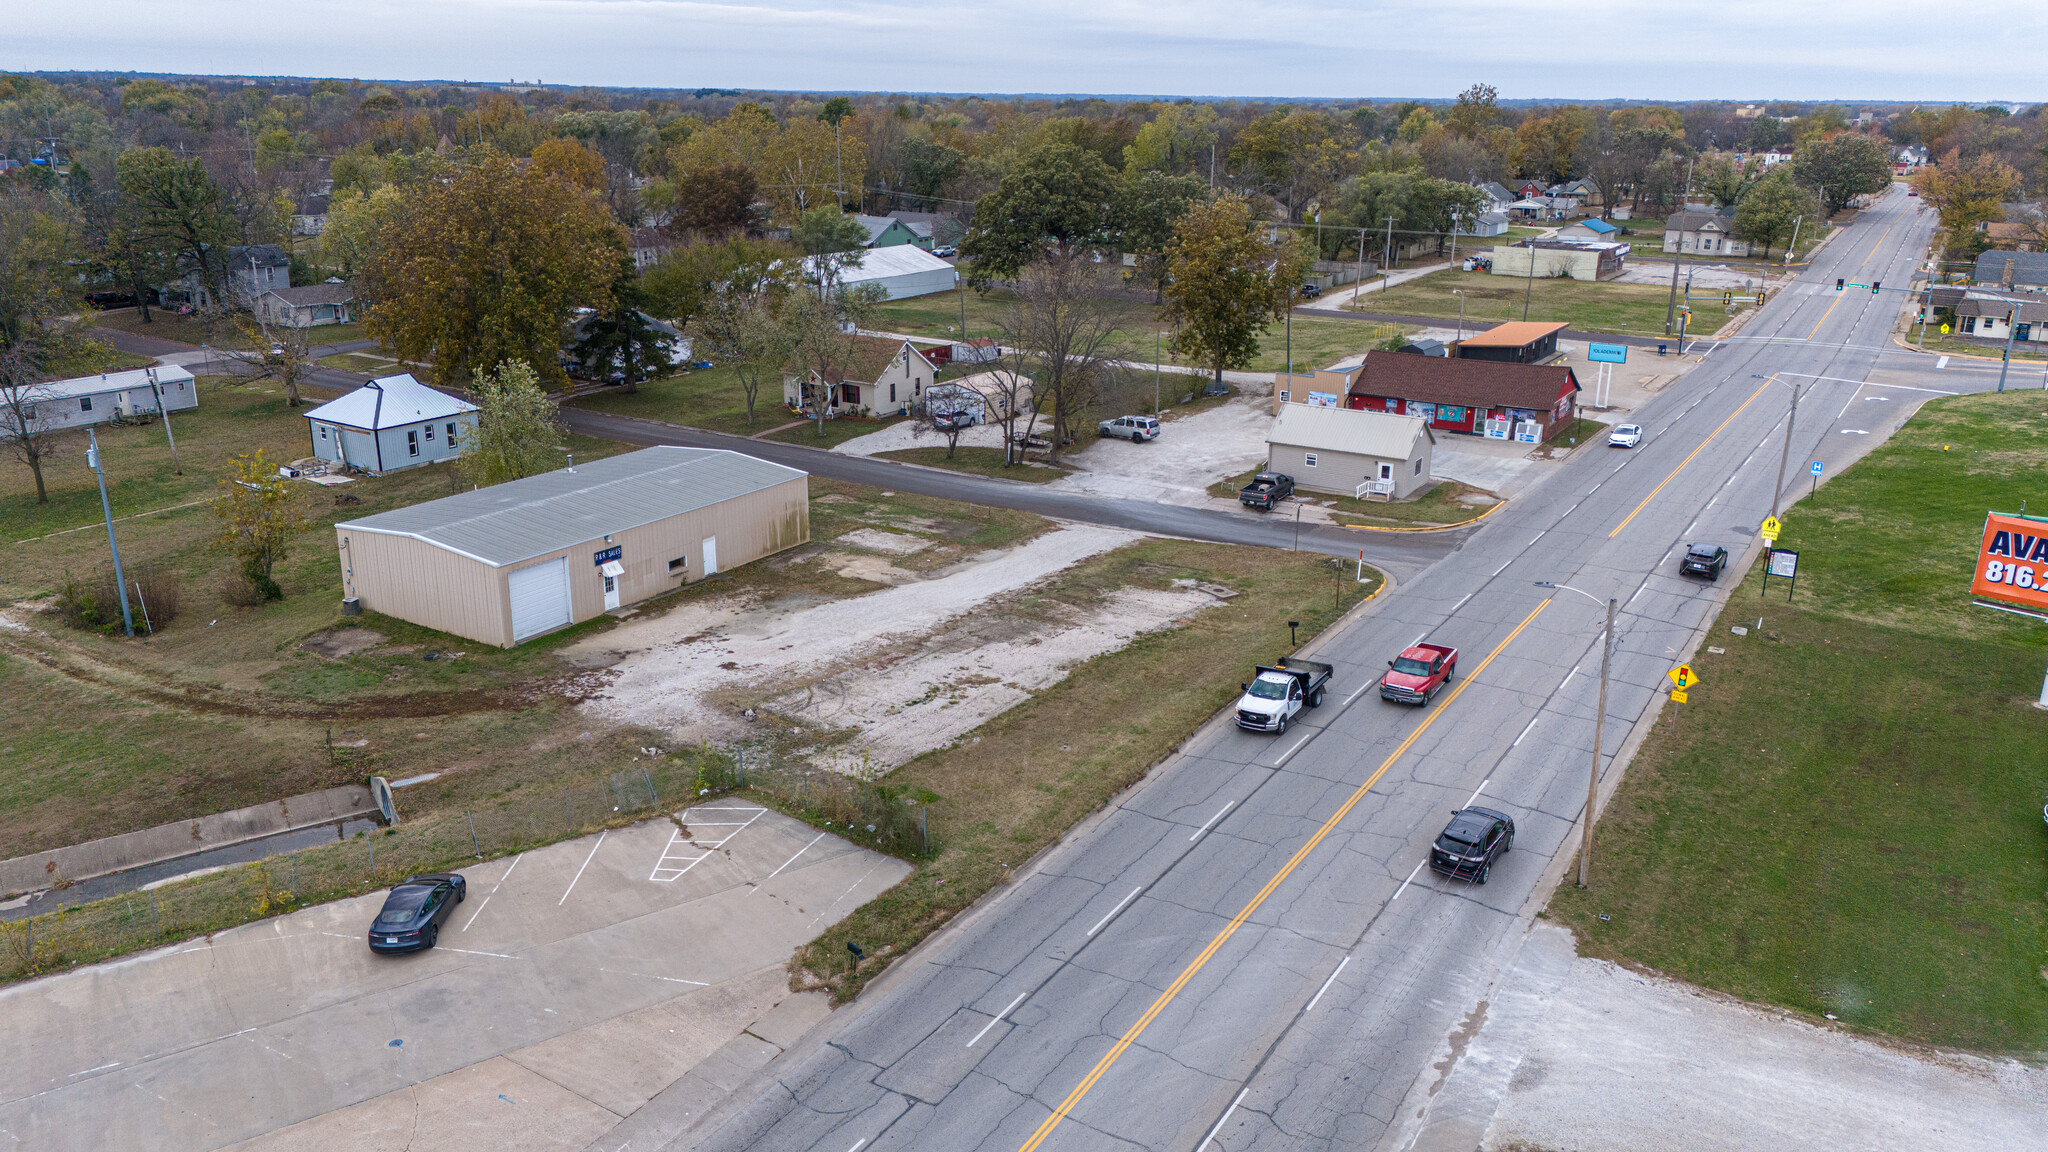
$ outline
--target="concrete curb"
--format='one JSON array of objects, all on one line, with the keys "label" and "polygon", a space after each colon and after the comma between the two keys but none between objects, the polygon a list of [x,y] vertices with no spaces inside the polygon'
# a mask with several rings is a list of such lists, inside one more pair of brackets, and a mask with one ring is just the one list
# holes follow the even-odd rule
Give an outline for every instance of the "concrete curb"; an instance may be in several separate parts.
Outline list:
[{"label": "concrete curb", "polygon": [[16,895],[168,860],[280,833],[378,812],[367,786],[351,784],[267,803],[68,846],[0,862],[0,892]]}]

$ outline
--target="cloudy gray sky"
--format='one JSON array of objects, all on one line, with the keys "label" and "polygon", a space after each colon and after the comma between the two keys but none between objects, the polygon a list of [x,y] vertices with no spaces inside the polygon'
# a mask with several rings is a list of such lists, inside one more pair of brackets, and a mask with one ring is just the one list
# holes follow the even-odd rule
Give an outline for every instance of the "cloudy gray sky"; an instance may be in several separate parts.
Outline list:
[{"label": "cloudy gray sky", "polygon": [[1504,98],[2039,100],[2041,48],[2048,47],[2048,4],[2038,0],[1977,0],[1950,15],[1917,0],[1732,0],[1712,6],[1588,0],[1563,5],[1500,0],[960,0],[933,4],[891,0],[271,0],[8,0],[0,67],[9,70],[111,70],[645,86],[833,90],[1129,93],[1211,96],[1448,97],[1476,80],[1496,84]]}]

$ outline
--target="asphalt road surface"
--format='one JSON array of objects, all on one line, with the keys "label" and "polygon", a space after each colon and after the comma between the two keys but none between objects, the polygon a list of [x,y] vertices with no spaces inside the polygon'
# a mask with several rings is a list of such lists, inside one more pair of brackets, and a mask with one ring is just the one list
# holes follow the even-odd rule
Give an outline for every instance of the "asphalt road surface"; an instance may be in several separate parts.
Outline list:
[{"label": "asphalt road surface", "polygon": [[[1895,191],[1823,250],[1813,268],[1686,377],[1632,416],[1648,430],[1641,448],[1583,451],[1313,653],[1338,668],[1330,701],[1278,739],[1213,724],[1122,802],[1082,827],[990,903],[961,920],[839,1018],[828,1042],[792,1056],[673,1147],[881,1152],[888,1149],[1358,1149],[1406,1147],[1419,1109],[1483,1017],[1485,997],[1522,934],[1548,864],[1577,845],[1575,825],[1585,805],[1604,601],[1621,602],[1604,745],[1610,755],[1667,684],[1665,675],[1722,604],[1720,589],[1676,574],[1687,541],[1715,541],[1740,558],[1769,510],[1794,384],[1800,401],[1784,488],[1804,492],[1813,459],[1833,473],[1883,439],[1921,399],[1992,386],[1997,365],[1942,369],[1889,343],[1904,295],[1832,290],[1835,277],[1907,287],[1934,221]],[[1475,800],[1517,819],[1515,844],[1484,886],[1440,879],[1421,865],[1450,811]],[[1461,649],[1460,679],[1425,709],[1381,702],[1372,687],[1387,658],[1423,637]],[[960,477],[942,494],[980,499]]]}]

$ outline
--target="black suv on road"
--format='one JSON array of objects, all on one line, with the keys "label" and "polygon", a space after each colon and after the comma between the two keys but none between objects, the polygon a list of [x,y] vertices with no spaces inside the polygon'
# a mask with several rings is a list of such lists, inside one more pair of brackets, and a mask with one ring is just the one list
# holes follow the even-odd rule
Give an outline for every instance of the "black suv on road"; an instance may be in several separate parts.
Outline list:
[{"label": "black suv on road", "polygon": [[1467,879],[1480,884],[1486,883],[1493,863],[1510,850],[1515,830],[1513,818],[1486,808],[1472,807],[1455,811],[1445,830],[1436,840],[1430,852],[1429,863],[1433,871],[1458,879]]},{"label": "black suv on road", "polygon": [[1727,550],[1716,545],[1695,543],[1689,546],[1681,564],[1681,573],[1688,575],[1702,575],[1713,581],[1717,581],[1726,565],[1728,558]]}]

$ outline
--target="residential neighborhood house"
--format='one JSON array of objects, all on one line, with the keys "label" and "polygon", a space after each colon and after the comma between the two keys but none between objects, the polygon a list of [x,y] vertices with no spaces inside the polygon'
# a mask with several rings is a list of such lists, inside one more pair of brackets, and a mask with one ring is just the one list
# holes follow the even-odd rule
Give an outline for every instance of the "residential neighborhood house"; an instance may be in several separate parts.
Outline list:
[{"label": "residential neighborhood house", "polygon": [[1954,305],[1957,334],[1992,341],[2048,342],[2048,301],[2001,298],[1970,293]]},{"label": "residential neighborhood house", "polygon": [[1397,415],[1376,411],[1290,403],[1282,405],[1269,433],[1266,470],[1290,475],[1298,488],[1356,497],[1377,496],[1398,501],[1433,486],[1432,463],[1435,438],[1420,415]]},{"label": "residential neighborhood house", "polygon": [[252,302],[264,292],[290,287],[290,257],[282,247],[273,244],[238,245],[224,250],[224,260],[214,268],[228,299],[217,302],[198,265],[190,257],[181,258],[178,265],[180,276],[162,289],[166,300],[181,299],[200,309],[209,310],[222,305],[240,306]]},{"label": "residential neighborhood house", "polygon": [[267,322],[295,328],[301,328],[350,323],[354,295],[351,286],[337,280],[331,280],[325,283],[294,288],[269,289],[258,296],[253,307],[255,314]]},{"label": "residential neighborhood house", "polygon": [[295,204],[293,219],[293,234],[304,236],[319,235],[327,227],[331,198],[328,193],[312,193],[301,196]]},{"label": "residential neighborhood house", "polygon": [[1734,222],[1732,214],[1708,210],[1688,210],[1672,214],[1665,222],[1663,251],[1718,256],[1748,256],[1751,250],[1750,242],[1733,236]]},{"label": "residential neighborhood house", "polygon": [[629,231],[629,248],[636,271],[642,271],[658,261],[676,245],[665,229],[652,227],[636,227]]},{"label": "residential neighborhood house", "polygon": [[1374,350],[1368,354],[1348,397],[1350,408],[1419,416],[1434,430],[1539,444],[1576,418],[1576,397],[1580,387],[1571,367],[1508,363],[1464,358],[1437,358]]},{"label": "residential neighborhood house", "polygon": [[1033,378],[1001,370],[991,370],[929,385],[923,393],[927,411],[934,416],[946,414],[966,415],[973,424],[998,423],[1010,418],[1012,402],[1017,412],[1027,412],[1032,404]]},{"label": "residential neighborhood house", "polygon": [[1972,282],[1977,285],[2030,292],[2040,292],[2048,288],[2048,254],[2007,250],[1989,250],[1978,255],[1972,274]]},{"label": "residential neighborhood house", "polygon": [[1614,225],[1597,217],[1589,217],[1558,228],[1553,234],[1554,239],[1594,242],[1608,242],[1617,241],[1621,231]]},{"label": "residential neighborhood house", "polygon": [[336,524],[346,613],[366,609],[481,642],[507,647],[809,541],[808,474],[757,458],[724,450],[658,446]]},{"label": "residential neighborhood house", "polygon": [[[890,217],[857,214],[852,217],[868,231],[868,239],[863,243],[868,249],[918,244],[919,236],[906,222]],[[926,248],[931,247],[927,236]]]},{"label": "residential neighborhood house", "polygon": [[[114,419],[159,411],[159,396],[163,410],[172,412],[197,408],[197,389],[193,375],[181,366],[167,365],[131,370],[40,383],[21,389],[22,414],[34,430],[53,430],[99,424]],[[15,412],[12,405],[0,405],[0,430],[14,431]]]},{"label": "residential neighborhood house", "polygon": [[306,412],[313,455],[339,469],[378,475],[459,457],[476,434],[476,406],[423,385],[408,373],[376,379],[344,396]]},{"label": "residential neighborhood house", "polygon": [[911,342],[874,337],[859,337],[853,364],[822,377],[815,369],[804,375],[784,373],[784,404],[790,408],[810,413],[812,394],[820,387],[827,389],[827,417],[904,414],[923,399],[924,390],[936,380],[936,366]]}]

